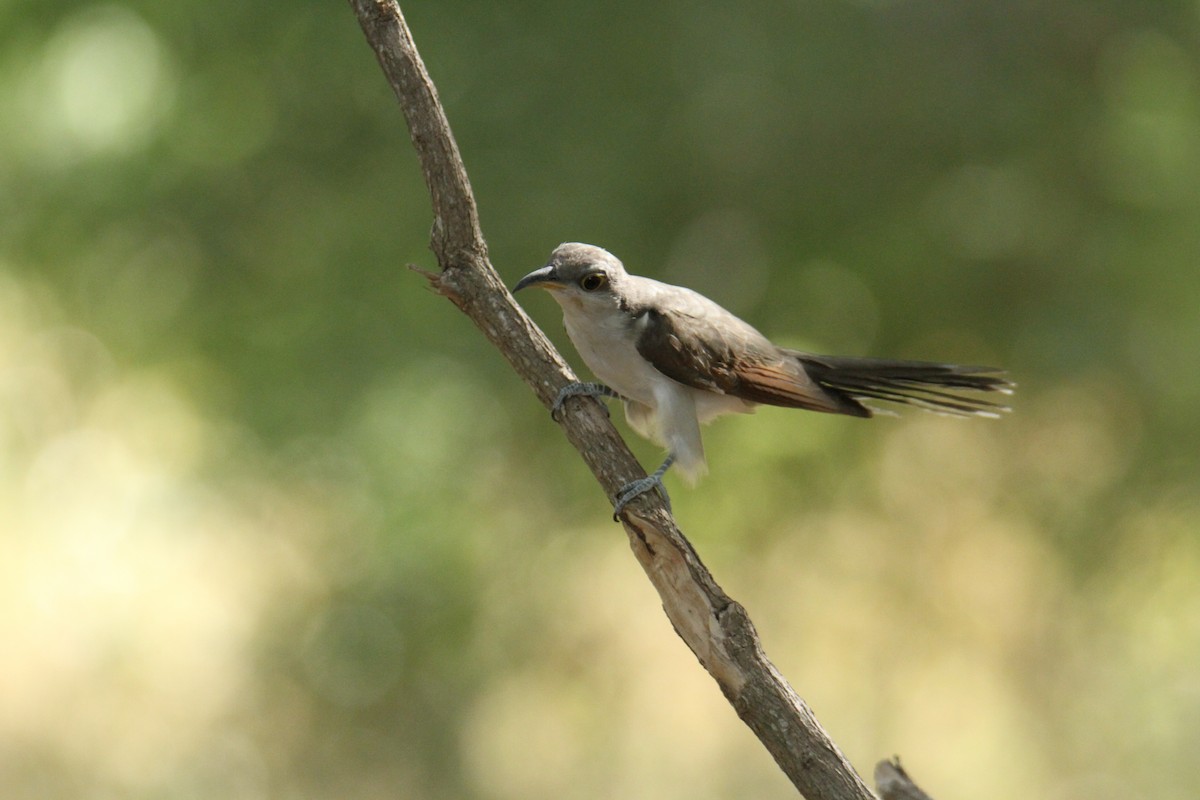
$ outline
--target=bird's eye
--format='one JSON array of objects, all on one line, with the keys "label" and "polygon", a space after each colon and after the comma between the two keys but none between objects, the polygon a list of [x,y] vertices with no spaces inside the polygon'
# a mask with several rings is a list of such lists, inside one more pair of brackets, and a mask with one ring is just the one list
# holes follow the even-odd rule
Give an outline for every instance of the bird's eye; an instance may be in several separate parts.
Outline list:
[{"label": "bird's eye", "polygon": [[579,281],[580,288],[587,292],[594,292],[604,287],[607,283],[607,277],[602,273],[598,272],[594,272],[583,276]]}]

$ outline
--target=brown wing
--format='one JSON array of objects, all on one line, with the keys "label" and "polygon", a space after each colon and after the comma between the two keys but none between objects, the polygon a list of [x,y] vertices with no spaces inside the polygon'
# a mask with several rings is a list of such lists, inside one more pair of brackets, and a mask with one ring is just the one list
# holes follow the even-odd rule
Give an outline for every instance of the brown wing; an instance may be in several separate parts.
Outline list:
[{"label": "brown wing", "polygon": [[675,292],[661,294],[637,314],[635,325],[639,333],[636,345],[638,352],[663,374],[688,386],[738,397],[749,402],[869,417],[871,412],[852,400],[827,392],[809,377],[800,363],[784,353],[752,327],[721,307],[694,292],[670,287]]}]

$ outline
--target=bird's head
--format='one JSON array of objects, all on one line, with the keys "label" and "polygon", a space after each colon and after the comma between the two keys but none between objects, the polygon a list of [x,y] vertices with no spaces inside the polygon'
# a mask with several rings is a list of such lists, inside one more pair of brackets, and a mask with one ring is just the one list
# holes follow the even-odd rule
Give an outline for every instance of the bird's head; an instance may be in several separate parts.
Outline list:
[{"label": "bird's head", "polygon": [[545,266],[523,277],[514,288],[514,292],[533,285],[548,290],[564,308],[571,306],[581,309],[618,305],[618,290],[626,274],[621,261],[603,248],[581,243],[563,243],[556,248]]}]

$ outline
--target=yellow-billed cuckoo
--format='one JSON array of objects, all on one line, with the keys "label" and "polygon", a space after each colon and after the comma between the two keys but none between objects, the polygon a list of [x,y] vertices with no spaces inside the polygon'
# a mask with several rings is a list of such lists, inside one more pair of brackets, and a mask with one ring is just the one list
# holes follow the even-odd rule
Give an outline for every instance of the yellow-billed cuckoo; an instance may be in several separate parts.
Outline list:
[{"label": "yellow-billed cuckoo", "polygon": [[1007,409],[1004,405],[960,393],[964,391],[1011,393],[1012,384],[995,368],[909,361],[815,355],[777,347],[753,327],[698,292],[627,273],[619,259],[600,247],[568,242],[555,249],[548,264],[519,280],[513,292],[534,285],[548,290],[562,308],[566,331],[585,363],[603,383],[574,383],[563,388],[554,404],[555,413],[573,395],[611,395],[622,400],[628,422],[637,433],[667,448],[667,458],[652,475],[623,487],[616,498],[614,517],[635,497],[655,487],[670,504],[660,478],[673,463],[692,484],[706,469],[700,426],[726,413],[751,413],[760,403],[871,418],[873,410],[861,401],[883,400],[959,416],[994,416]]}]

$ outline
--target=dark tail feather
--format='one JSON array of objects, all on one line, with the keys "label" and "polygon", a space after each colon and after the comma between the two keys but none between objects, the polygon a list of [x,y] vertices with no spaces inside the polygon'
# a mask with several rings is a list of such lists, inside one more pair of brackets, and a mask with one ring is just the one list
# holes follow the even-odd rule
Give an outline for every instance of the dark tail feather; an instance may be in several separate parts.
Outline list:
[{"label": "dark tail feather", "polygon": [[996,416],[1009,410],[1007,405],[970,394],[975,393],[1011,394],[1015,385],[1003,377],[1004,372],[996,368],[867,358],[821,356],[787,351],[801,362],[807,372],[818,384],[829,392],[861,406],[861,400],[879,400],[914,406],[936,412],[960,416]]}]

